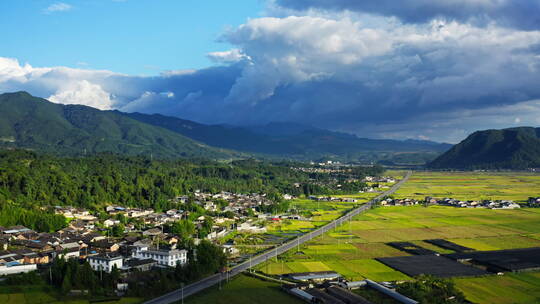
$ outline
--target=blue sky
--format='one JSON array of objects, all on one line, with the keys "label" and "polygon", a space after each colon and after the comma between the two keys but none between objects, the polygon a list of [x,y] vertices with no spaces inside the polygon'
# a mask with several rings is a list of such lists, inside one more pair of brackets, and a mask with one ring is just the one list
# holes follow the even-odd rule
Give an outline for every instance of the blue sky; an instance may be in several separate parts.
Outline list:
[{"label": "blue sky", "polygon": [[540,0],[243,0],[220,1],[170,0],[85,0],[76,1],[24,0],[0,0],[0,93],[22,90],[57,103],[86,105],[101,109],[115,109],[128,112],[158,113],[210,124],[252,125],[273,122],[293,122],[356,134],[363,137],[403,139],[407,138],[457,142],[479,129],[540,125]]},{"label": "blue sky", "polygon": [[[1,0],[0,5],[0,56],[17,58],[22,62],[29,62],[37,66],[63,66],[110,70],[121,73],[136,74],[157,74],[162,70],[197,69],[211,65],[205,53],[229,48],[227,44],[218,42],[218,38],[226,29],[235,27],[243,23],[250,17],[257,17],[262,10],[262,3],[257,0],[235,0],[231,1],[215,0],[127,0],[123,1],[105,0],[58,1],[40,0]],[[46,10],[56,4],[57,10]]]}]

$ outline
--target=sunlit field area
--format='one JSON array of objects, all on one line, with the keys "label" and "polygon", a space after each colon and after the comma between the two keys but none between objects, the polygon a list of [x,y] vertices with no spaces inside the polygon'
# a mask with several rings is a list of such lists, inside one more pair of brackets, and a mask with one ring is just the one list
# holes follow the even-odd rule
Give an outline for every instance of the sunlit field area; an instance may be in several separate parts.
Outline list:
[{"label": "sunlit field area", "polygon": [[[379,262],[374,258],[404,256],[410,255],[388,245],[388,242],[410,242],[421,247],[444,254],[453,252],[452,250],[444,249],[424,241],[430,239],[444,239],[475,250],[495,250],[540,247],[540,209],[528,208],[513,210],[495,210],[476,208],[460,208],[441,206],[431,206],[427,207],[426,206],[379,207],[362,214],[342,226],[259,267],[262,272],[274,275],[279,275],[294,272],[323,271],[336,271],[349,280],[357,280],[367,278],[378,281],[397,281],[410,279],[408,276]],[[529,196],[540,196],[540,176],[522,173],[518,175],[502,173],[446,173],[418,172],[395,194],[395,198],[452,197],[463,199],[504,199],[524,202]],[[517,303],[528,303],[539,295],[528,291],[538,287],[540,280],[538,273],[456,279],[457,285],[473,302],[484,303],[515,303],[508,300],[513,297]],[[506,295],[494,301],[493,287],[484,293],[482,287],[490,284],[515,286],[506,291]]]},{"label": "sunlit field area", "polygon": [[413,207],[382,207],[369,211],[333,231],[310,242],[270,263],[261,267],[261,270],[274,274],[297,272],[331,270],[337,271],[349,279],[399,280],[408,279],[405,275],[378,262],[373,258],[382,257],[403,256],[408,254],[385,243],[399,241],[409,241],[422,247],[442,253],[452,253],[451,250],[443,249],[422,240],[439,238],[448,240],[460,245],[478,250],[494,250],[533,247],[540,246],[540,234],[536,232],[540,227],[540,209],[501,210],[475,209],[436,206],[427,207],[415,206]]},{"label": "sunlit field area", "polygon": [[440,198],[449,197],[464,200],[482,200],[486,199],[499,200],[513,200],[517,202],[524,201],[530,196],[540,196],[540,175],[531,173],[521,172],[503,172],[499,173],[489,172],[415,172],[408,182],[401,187],[394,197],[422,199],[428,196]]}]

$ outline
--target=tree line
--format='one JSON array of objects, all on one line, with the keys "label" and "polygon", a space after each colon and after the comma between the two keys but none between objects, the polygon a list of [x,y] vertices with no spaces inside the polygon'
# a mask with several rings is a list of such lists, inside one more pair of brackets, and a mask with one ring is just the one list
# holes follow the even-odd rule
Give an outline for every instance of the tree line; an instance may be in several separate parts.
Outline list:
[{"label": "tree line", "polygon": [[[70,205],[88,208],[98,207],[108,203],[119,204],[135,207],[150,207],[160,210],[168,209],[170,198],[198,190],[215,193],[221,191],[240,193],[266,193],[270,196],[285,193],[294,195],[335,193],[339,189],[333,189],[330,182],[325,186],[315,185],[309,173],[292,170],[289,162],[275,163],[249,160],[226,163],[203,160],[153,160],[142,157],[129,157],[109,154],[105,154],[81,158],[62,158],[38,154],[26,151],[0,151],[0,202],[11,201],[22,206],[35,205],[45,206]],[[378,167],[367,167],[356,173],[359,177],[382,174],[382,169]],[[335,178],[328,175],[317,174],[317,183]],[[346,190],[352,192],[362,185],[354,185]],[[305,187],[295,187],[294,183],[309,185]]]}]

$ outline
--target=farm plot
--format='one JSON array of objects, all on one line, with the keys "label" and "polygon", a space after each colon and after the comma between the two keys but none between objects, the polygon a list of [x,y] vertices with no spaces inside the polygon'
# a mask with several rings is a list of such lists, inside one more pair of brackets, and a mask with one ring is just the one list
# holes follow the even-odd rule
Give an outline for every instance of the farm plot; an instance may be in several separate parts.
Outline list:
[{"label": "farm plot", "polygon": [[436,252],[432,250],[427,249],[416,244],[409,242],[391,242],[387,244],[397,249],[408,253],[414,255],[432,255],[436,254]]},{"label": "farm plot", "polygon": [[392,268],[400,271],[412,277],[424,274],[445,278],[446,277],[453,277],[476,276],[489,274],[486,271],[459,263],[444,257],[432,255],[418,255],[414,256],[385,258],[378,258],[377,260],[386,265]]},{"label": "farm plot", "polygon": [[452,259],[459,260],[467,259],[472,261],[473,263],[482,265],[492,272],[507,271],[515,272],[520,271],[540,270],[540,248],[526,248],[524,249],[505,250],[495,251],[479,251],[463,253],[450,254],[446,256]]},{"label": "farm plot", "polygon": [[487,276],[475,278],[470,278],[454,279],[454,283],[465,295],[468,300],[474,303],[490,303],[494,304],[517,303],[540,303],[540,273],[535,273],[510,273],[503,276]]},{"label": "farm plot", "polygon": [[459,245],[443,239],[433,239],[429,240],[425,240],[425,242],[429,243],[444,249],[451,250],[458,252],[463,252],[472,251],[473,249]]}]

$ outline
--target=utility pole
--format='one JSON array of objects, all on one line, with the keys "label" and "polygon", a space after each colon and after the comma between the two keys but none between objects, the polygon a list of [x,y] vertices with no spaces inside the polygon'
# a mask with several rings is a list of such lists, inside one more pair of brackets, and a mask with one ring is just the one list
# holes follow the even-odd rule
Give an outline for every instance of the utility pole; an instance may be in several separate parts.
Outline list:
[{"label": "utility pole", "polygon": [[352,231],[351,222],[352,218],[353,217],[349,218],[349,229],[350,239],[350,243],[352,243]]},{"label": "utility pole", "polygon": [[184,304],[184,284],[182,281],[181,286],[181,296],[182,304]]}]

